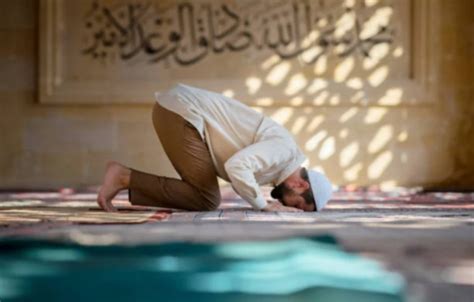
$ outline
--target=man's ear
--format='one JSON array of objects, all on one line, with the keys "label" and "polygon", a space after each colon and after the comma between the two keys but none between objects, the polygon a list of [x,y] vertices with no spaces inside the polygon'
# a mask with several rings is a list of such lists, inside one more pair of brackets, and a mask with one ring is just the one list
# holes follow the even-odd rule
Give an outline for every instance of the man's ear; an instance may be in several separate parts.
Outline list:
[{"label": "man's ear", "polygon": [[310,186],[309,182],[305,181],[307,180],[302,180],[301,183],[300,182],[302,188],[306,190],[310,188]]}]

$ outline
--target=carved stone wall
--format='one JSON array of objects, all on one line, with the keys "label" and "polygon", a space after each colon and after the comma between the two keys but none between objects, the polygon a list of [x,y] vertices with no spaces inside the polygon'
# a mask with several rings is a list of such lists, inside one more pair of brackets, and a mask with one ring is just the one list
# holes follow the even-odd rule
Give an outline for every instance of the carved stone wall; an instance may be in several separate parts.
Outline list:
[{"label": "carved stone wall", "polygon": [[[382,185],[389,188],[397,185],[472,188],[474,182],[472,174],[474,164],[472,115],[474,39],[471,0],[363,1],[225,1],[229,8],[222,8],[223,1],[132,1],[145,6],[132,8],[131,1],[95,1],[17,0],[0,2],[2,42],[0,46],[0,94],[2,114],[0,121],[0,188],[95,185],[101,181],[105,160],[115,159],[141,170],[166,176],[177,177],[154,132],[151,121],[152,91],[163,89],[177,80],[223,92],[253,106],[289,129],[308,158],[307,166],[323,169],[336,184]],[[224,24],[202,26],[206,42],[196,35],[196,41],[190,35],[190,7],[194,13],[194,31],[199,34],[198,16],[210,22],[203,7],[211,7]],[[294,19],[308,2],[312,5],[310,27],[305,27],[305,18]],[[101,24],[96,18],[120,18],[121,12],[126,17],[125,26]],[[147,6],[152,19],[142,20],[136,14]],[[177,21],[180,11],[184,17],[182,26],[172,23],[168,26],[166,16]],[[301,44],[296,43],[295,28],[300,28]],[[253,16],[247,30],[245,20],[247,15]],[[266,14],[271,25],[263,26]],[[239,26],[227,31],[238,20]],[[357,19],[364,25],[357,29]],[[312,28],[308,35],[305,28]]]}]

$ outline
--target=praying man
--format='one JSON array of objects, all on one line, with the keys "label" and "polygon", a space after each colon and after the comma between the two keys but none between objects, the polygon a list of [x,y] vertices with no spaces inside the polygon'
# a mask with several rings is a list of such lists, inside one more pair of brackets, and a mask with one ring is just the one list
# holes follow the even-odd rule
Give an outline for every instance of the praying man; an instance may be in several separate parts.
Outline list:
[{"label": "praying man", "polygon": [[[124,165],[115,161],[107,161],[104,180],[97,197],[98,204],[104,211],[115,211],[112,201],[120,190],[128,189],[128,197],[131,204],[136,205],[161,207],[194,211],[213,211],[220,205],[221,197],[217,176],[229,182],[236,193],[258,211],[321,211],[330,199],[332,194],[332,185],[325,175],[317,171],[308,169],[302,165],[306,158],[291,134],[287,129],[270,118],[235,99],[207,90],[183,84],[178,84],[166,91],[155,93],[156,100],[152,110],[152,120],[154,128],[166,154],[181,179],[150,174]],[[259,187],[264,185],[273,185],[271,196],[273,200],[267,200]]]}]

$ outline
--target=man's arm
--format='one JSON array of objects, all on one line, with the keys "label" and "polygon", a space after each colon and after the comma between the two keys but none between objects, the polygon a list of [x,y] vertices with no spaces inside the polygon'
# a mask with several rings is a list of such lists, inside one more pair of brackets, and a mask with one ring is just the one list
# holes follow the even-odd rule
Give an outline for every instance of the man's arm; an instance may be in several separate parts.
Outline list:
[{"label": "man's arm", "polygon": [[269,169],[278,165],[284,165],[284,163],[290,160],[293,155],[290,149],[284,147],[280,148],[286,142],[276,139],[263,141],[253,144],[239,151],[229,158],[224,165],[226,171],[231,181],[233,189],[244,199],[251,204],[254,209],[259,210],[269,209],[274,207],[270,207],[263,195],[257,182],[254,175],[255,173]]}]

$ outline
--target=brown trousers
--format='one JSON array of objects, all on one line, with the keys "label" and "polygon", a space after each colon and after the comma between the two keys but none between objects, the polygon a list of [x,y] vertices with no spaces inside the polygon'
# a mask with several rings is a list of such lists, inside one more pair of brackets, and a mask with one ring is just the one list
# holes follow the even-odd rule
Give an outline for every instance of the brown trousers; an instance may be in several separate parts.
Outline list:
[{"label": "brown trousers", "polygon": [[153,206],[196,211],[203,211],[214,210],[219,206],[221,199],[216,173],[208,147],[192,124],[179,115],[166,109],[156,102],[152,111],[152,119],[155,130],[170,161],[183,180],[155,175],[132,169],[128,193],[130,202],[135,205]]}]

